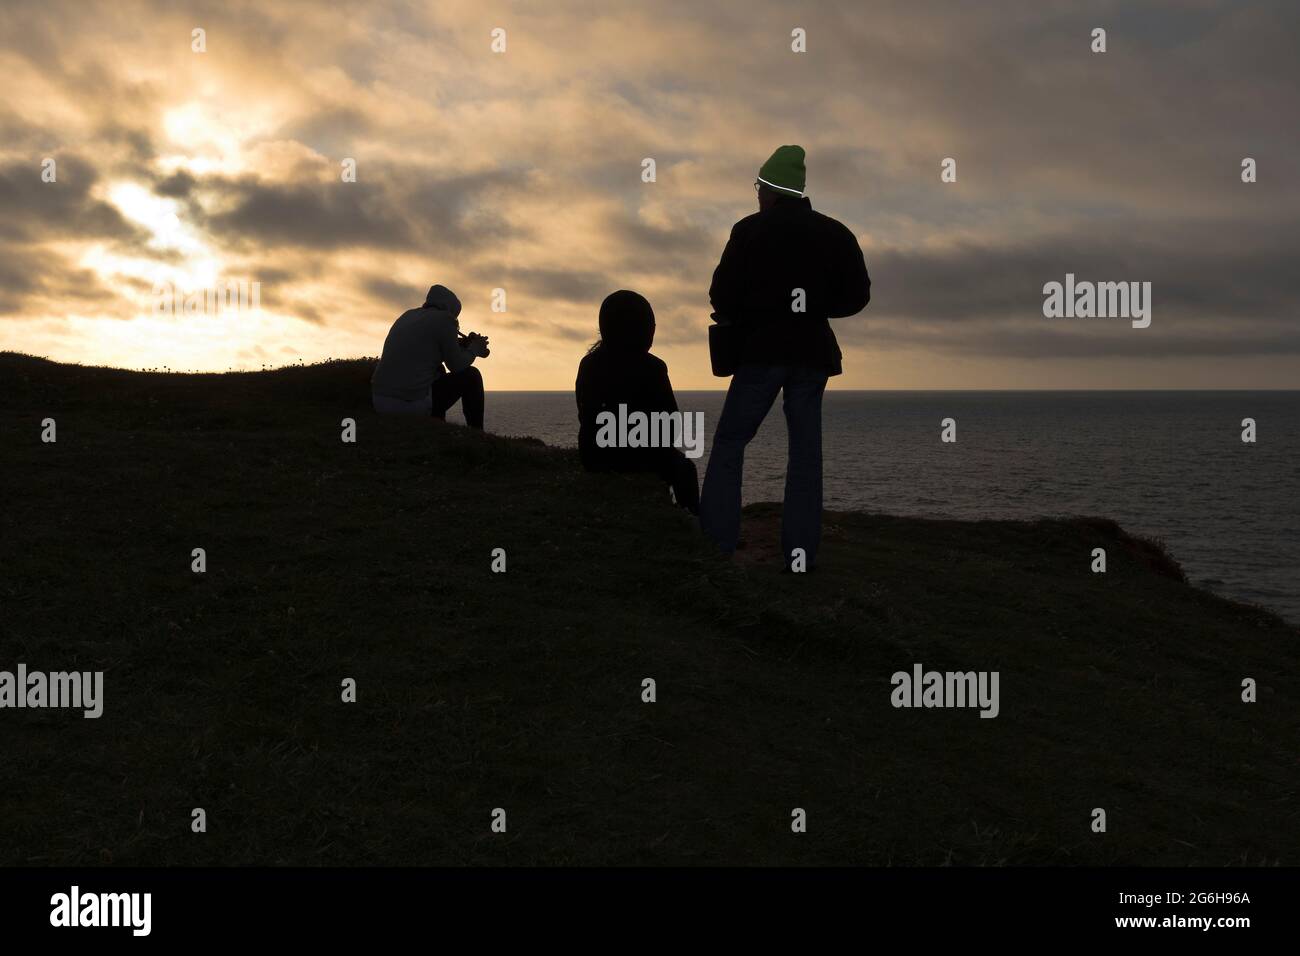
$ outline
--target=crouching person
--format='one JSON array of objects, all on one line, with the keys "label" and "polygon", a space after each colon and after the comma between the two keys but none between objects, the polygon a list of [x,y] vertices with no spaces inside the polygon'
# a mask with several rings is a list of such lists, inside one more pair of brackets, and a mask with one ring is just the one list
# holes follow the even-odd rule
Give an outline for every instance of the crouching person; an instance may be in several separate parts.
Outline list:
[{"label": "crouching person", "polygon": [[597,419],[603,411],[618,415],[620,405],[625,405],[628,413],[678,412],[678,408],[665,362],[649,352],[655,333],[655,318],[649,302],[637,293],[625,290],[611,293],[601,305],[599,316],[600,339],[580,362],[576,384],[576,395],[579,419],[579,454],[584,467],[590,471],[650,472],[671,486],[677,503],[693,514],[698,514],[699,495],[696,465],[676,447],[602,447],[597,440],[599,429]]},{"label": "crouching person", "polygon": [[490,355],[487,338],[474,333],[461,337],[458,322],[462,304],[450,290],[440,284],[430,288],[423,306],[405,312],[394,322],[386,337],[381,358],[372,377],[372,399],[375,410],[381,414],[420,415],[443,419],[452,405],[459,401],[468,427],[483,429],[485,401],[483,379],[473,361]]}]

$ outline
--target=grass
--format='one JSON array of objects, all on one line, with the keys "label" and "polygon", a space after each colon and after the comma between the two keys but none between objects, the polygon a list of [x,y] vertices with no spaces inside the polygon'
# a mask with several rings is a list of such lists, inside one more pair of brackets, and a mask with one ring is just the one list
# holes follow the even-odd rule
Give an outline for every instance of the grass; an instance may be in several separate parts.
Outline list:
[{"label": "grass", "polygon": [[[1298,633],[1271,614],[1190,588],[1164,551],[1104,520],[934,521],[855,513],[829,514],[817,573],[781,576],[762,557],[776,533],[777,505],[747,509],[748,560],[721,560],[651,479],[585,475],[572,452],[424,421],[382,419],[368,410],[364,360],[224,375],[142,373],[64,365],[1,353],[0,669],[104,670],[106,707],[99,721],[58,710],[0,710],[6,784],[0,790],[0,861],[9,864],[488,864],[1267,865],[1300,863]],[[893,709],[889,676],[920,661],[927,669],[1000,671],[1001,715],[989,721],[973,710]],[[1090,573],[1092,547],[1108,550],[1108,573]],[[340,442],[341,418],[356,418],[357,443]],[[1245,676],[1259,681],[1259,702],[1240,701]],[[807,810],[808,833],[791,833],[793,807]],[[1106,808],[1107,833],[1090,832],[1092,808]],[[57,443],[39,441],[43,418],[57,420]],[[506,549],[507,573],[491,573],[491,549]],[[207,549],[207,573],[190,572],[194,547]],[[356,679],[358,703],[341,702],[341,680]],[[191,833],[192,808],[207,811],[207,833]],[[507,810],[507,833],[490,832],[491,811]],[[657,681],[657,703],[640,700],[645,677]]]}]

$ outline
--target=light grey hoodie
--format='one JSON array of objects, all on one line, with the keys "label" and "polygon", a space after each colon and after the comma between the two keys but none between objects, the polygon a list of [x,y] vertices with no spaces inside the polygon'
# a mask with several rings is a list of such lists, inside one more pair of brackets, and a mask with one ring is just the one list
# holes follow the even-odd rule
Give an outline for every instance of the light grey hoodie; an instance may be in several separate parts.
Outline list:
[{"label": "light grey hoodie", "polygon": [[474,355],[460,345],[458,337],[458,317],[462,304],[451,291],[439,284],[430,289],[424,306],[404,312],[394,323],[386,336],[381,359],[372,376],[372,393],[406,401],[418,401],[427,395],[433,382],[444,374],[443,365],[451,372],[461,371],[473,363]]}]

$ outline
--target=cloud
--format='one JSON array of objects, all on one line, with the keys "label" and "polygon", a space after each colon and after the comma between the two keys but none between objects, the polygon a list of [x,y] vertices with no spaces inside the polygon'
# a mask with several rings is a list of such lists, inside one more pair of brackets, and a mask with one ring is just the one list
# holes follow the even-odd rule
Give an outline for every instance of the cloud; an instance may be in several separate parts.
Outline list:
[{"label": "cloud", "polygon": [[363,282],[362,288],[368,295],[397,309],[403,310],[419,306],[428,290],[421,290],[416,287],[380,276],[373,276]]},{"label": "cloud", "polygon": [[[1290,172],[1300,130],[1282,119],[1300,112],[1300,9],[1288,2],[1041,2],[836,4],[631,2],[606,9],[578,3],[379,2],[346,9],[311,3],[121,1],[108,10],[52,0],[0,7],[0,60],[8,82],[0,122],[0,309],[8,348],[30,345],[14,337],[64,323],[71,348],[89,310],[137,323],[141,334],[121,354],[179,347],[221,369],[245,355],[373,353],[391,317],[438,280],[458,290],[470,321],[490,328],[503,380],[568,386],[571,347],[594,336],[595,310],[606,293],[627,286],[650,296],[660,322],[657,346],[702,368],[709,278],[732,223],[755,208],[750,185],[761,161],[781,142],[805,145],[813,205],[843,221],[861,238],[874,279],[874,301],[862,317],[839,325],[850,371],[873,350],[999,359],[1010,364],[1065,357],[1102,366],[1117,354],[1181,367],[1184,380],[1212,373],[1217,355],[1260,359],[1295,354],[1297,283],[1289,257],[1300,235],[1300,197]],[[160,329],[133,316],[153,268],[260,280],[268,325],[243,321],[225,338],[204,324]],[[1149,331],[1054,325],[1041,317],[1041,285],[1068,272],[1092,279],[1152,281],[1156,316]],[[125,183],[172,204],[194,243],[180,250],[124,214],[110,196]],[[59,160],[58,189],[39,183],[41,157]],[[486,301],[496,286],[510,291],[510,312],[491,314]],[[1106,25],[1109,52],[1090,52],[1090,30]],[[1243,156],[1259,161],[1259,183],[1239,181]],[[807,30],[808,53],[790,51],[792,27]],[[492,53],[489,30],[507,29],[507,53]],[[956,159],[958,182],[940,183],[939,162]],[[208,53],[191,51],[190,30],[207,30]],[[341,182],[341,160],[357,161],[357,183]],[[641,181],[644,158],[656,160],[656,181]],[[94,361],[95,338],[69,357]]]},{"label": "cloud", "polygon": [[364,169],[358,182],[344,182],[337,171],[317,166],[308,181],[268,181],[255,177],[236,179],[207,179],[200,184],[184,183],[190,195],[200,187],[218,211],[203,216],[202,225],[220,241],[239,247],[252,244],[272,248],[283,246],[316,249],[363,246],[375,249],[473,249],[502,241],[512,230],[511,224],[494,212],[486,196],[520,186],[522,175],[506,170],[438,177],[433,170],[408,167],[401,169]]},{"label": "cloud", "polygon": [[114,206],[92,195],[100,176],[92,164],[76,155],[66,155],[56,159],[55,182],[43,181],[41,160],[0,165],[0,236],[36,243],[55,237],[90,237],[129,241],[142,239],[144,234],[138,227],[128,222]]},{"label": "cloud", "polygon": [[[919,345],[945,352],[977,351],[987,355],[1073,357],[1123,354],[1152,357],[1296,353],[1300,348],[1300,326],[1295,321],[1296,302],[1300,300],[1300,276],[1289,265],[1300,237],[1300,225],[1279,223],[1240,232],[1232,222],[1199,222],[1160,227],[1135,222],[1086,234],[1049,234],[999,243],[959,243],[930,247],[877,250],[867,258],[876,277],[867,323],[842,322],[849,343]],[[1071,272],[1078,280],[1151,282],[1154,326],[1138,335],[1115,338],[1100,333],[1096,321],[1080,320],[1071,331],[1061,330],[1063,320],[1042,319],[1043,284],[1062,280]]]},{"label": "cloud", "polygon": [[91,162],[72,154],[58,159],[53,183],[44,181],[40,162],[10,163],[0,167],[0,315],[10,319],[24,315],[30,309],[54,305],[83,314],[88,311],[120,316],[122,303],[116,290],[93,271],[75,264],[64,247],[70,243],[99,241],[116,250],[142,249],[148,241],[147,233],[125,219],[116,208],[94,195],[100,176]]}]

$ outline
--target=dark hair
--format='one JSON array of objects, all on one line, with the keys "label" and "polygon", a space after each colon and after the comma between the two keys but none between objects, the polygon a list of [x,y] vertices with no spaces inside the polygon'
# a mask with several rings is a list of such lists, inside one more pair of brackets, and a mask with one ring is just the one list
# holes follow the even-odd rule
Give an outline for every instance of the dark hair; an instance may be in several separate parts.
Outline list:
[{"label": "dark hair", "polygon": [[649,302],[641,294],[628,290],[619,290],[608,295],[601,304],[599,315],[599,325],[600,339],[588,349],[589,354],[606,348],[621,353],[648,352],[653,342],[655,331],[655,317]]}]

